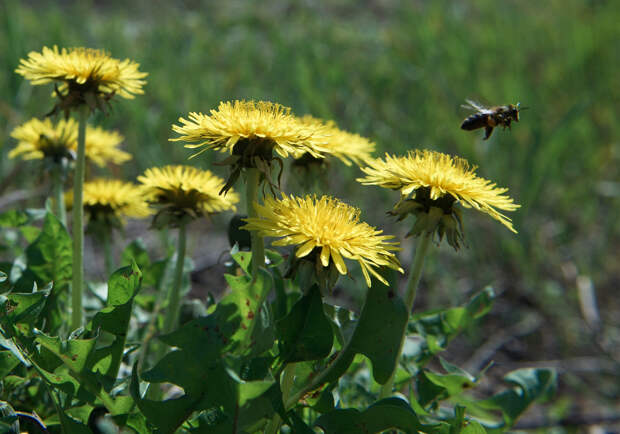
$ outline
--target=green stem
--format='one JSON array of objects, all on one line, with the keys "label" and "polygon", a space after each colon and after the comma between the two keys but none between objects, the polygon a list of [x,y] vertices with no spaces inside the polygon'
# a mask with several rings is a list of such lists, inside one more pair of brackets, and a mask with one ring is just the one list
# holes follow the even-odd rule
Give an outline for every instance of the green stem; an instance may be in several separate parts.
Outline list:
[{"label": "green stem", "polygon": [[110,277],[114,270],[114,267],[112,251],[112,242],[111,244],[113,233],[111,229],[104,234],[102,242],[103,242],[104,256],[104,263],[106,275],[106,279]]},{"label": "green stem", "polygon": [[[283,402],[286,402],[289,396],[294,381],[295,367],[295,363],[287,364],[283,371],[281,385],[282,394],[282,398]],[[281,416],[276,412],[265,430],[265,434],[275,434],[280,426],[281,422]]]},{"label": "green stem", "polygon": [[53,192],[55,213],[58,218],[62,224],[66,227],[66,210],[64,200],[64,186],[62,168],[60,164],[56,164],[52,171],[52,186]]},{"label": "green stem", "polygon": [[[430,243],[432,237],[432,233],[424,233],[416,250],[414,260],[411,268],[406,290],[405,301],[407,311],[410,315],[412,311],[417,292],[418,286],[421,276],[425,259]],[[385,398],[391,396],[395,376],[398,369],[400,359],[406,338],[407,334],[408,320],[403,327],[401,338],[401,343],[397,355],[393,372],[388,380],[382,387],[380,393],[380,398]]]},{"label": "green stem", "polygon": [[180,310],[181,292],[186,246],[186,224],[182,222],[178,232],[177,261],[175,267],[173,286],[170,293],[169,303],[164,322],[164,333],[168,333],[174,330],[178,325]]},{"label": "green stem", "polygon": [[83,190],[85,163],[85,146],[86,126],[89,110],[88,106],[82,105],[78,111],[79,118],[77,155],[76,159],[74,181],[73,212],[73,265],[72,288],[72,330],[81,327],[83,314],[82,307],[84,276],[83,256],[84,248],[84,233]]},{"label": "green stem", "polygon": [[[260,177],[260,172],[256,168],[247,169],[246,205],[248,217],[253,218],[258,217],[257,211],[254,207],[254,203],[258,201],[258,192]],[[257,277],[259,268],[264,265],[264,242],[262,237],[255,231],[251,231],[252,261],[252,276],[254,280]]]}]

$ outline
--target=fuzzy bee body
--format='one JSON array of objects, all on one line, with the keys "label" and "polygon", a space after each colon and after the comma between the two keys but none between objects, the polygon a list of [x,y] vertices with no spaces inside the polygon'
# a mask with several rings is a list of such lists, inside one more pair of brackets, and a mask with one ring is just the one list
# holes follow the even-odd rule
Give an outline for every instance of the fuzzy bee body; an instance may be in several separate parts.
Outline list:
[{"label": "fuzzy bee body", "polygon": [[511,128],[511,121],[519,122],[520,103],[487,108],[471,100],[466,100],[469,105],[462,106],[477,111],[465,119],[461,125],[461,129],[470,131],[485,127],[485,135],[484,140],[487,140],[491,135],[495,127],[501,126],[505,129],[506,127]]}]

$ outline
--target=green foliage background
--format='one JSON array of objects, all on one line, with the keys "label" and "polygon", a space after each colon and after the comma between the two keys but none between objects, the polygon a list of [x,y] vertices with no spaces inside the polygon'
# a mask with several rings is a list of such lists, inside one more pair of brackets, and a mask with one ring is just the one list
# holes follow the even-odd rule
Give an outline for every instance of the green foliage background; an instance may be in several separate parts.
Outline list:
[{"label": "green foliage background", "polygon": [[[484,284],[491,283],[503,293],[488,330],[471,331],[473,346],[482,343],[495,327],[509,327],[534,313],[544,324],[513,359],[540,360],[599,354],[579,311],[576,282],[591,282],[600,300],[603,338],[610,346],[620,341],[616,287],[620,277],[620,140],[618,71],[620,67],[620,2],[609,0],[552,0],[541,2],[477,0],[465,2],[376,0],[364,2],[344,0],[284,2],[114,1],[47,2],[4,0],[0,5],[0,184],[4,198],[39,183],[28,166],[5,158],[14,143],[8,135],[17,124],[50,110],[49,87],[33,87],[13,72],[21,58],[45,45],[87,46],[109,50],[114,57],[135,59],[149,75],[145,95],[116,104],[111,115],[96,121],[121,131],[134,160],[115,171],[130,179],[152,165],[184,162],[190,153],[179,144],[168,142],[171,124],[190,111],[209,111],[222,99],[268,99],[292,107],[295,113],[334,119],[341,127],[376,140],[380,152],[401,153],[413,148],[428,148],[459,154],[480,167],[479,174],[507,187],[522,207],[513,217],[520,235],[513,236],[497,223],[472,212],[466,214],[469,248],[456,254],[443,247],[430,256],[419,303],[427,308],[460,303]],[[354,180],[359,171],[332,164],[327,191],[363,208],[365,220],[400,236],[409,229],[397,224],[383,214],[397,198],[392,193],[358,185]],[[457,128],[467,113],[459,107],[467,97],[493,105],[518,101],[529,108],[511,131],[497,131],[487,143],[480,132],[468,133]],[[594,393],[597,399],[615,399],[620,391],[612,386]],[[217,156],[205,153],[196,163],[208,168]],[[403,262],[408,264],[412,241],[404,242]],[[43,198],[34,196],[22,204],[40,206]],[[565,387],[578,387],[582,380],[577,378]]]}]

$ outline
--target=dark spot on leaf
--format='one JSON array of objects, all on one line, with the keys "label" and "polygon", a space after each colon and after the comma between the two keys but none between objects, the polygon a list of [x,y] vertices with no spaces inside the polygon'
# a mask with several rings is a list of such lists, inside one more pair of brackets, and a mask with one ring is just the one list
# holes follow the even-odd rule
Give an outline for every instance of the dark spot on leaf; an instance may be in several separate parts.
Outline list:
[{"label": "dark spot on leaf", "polygon": [[224,337],[222,337],[222,342],[225,344],[229,343],[228,342],[228,338]]},{"label": "dark spot on leaf", "polygon": [[246,306],[248,306],[249,308],[250,304],[250,300],[248,299],[246,299]]},{"label": "dark spot on leaf", "polygon": [[241,323],[241,327],[246,330],[247,330],[247,326],[243,323]]},{"label": "dark spot on leaf", "polygon": [[387,296],[388,294],[388,298],[390,299],[394,298],[395,294],[393,290],[389,290]]},{"label": "dark spot on leaf", "polygon": [[77,360],[78,356],[79,355],[72,355],[71,358],[72,362],[73,361]]},{"label": "dark spot on leaf", "polygon": [[247,315],[247,317],[250,321],[251,320],[253,319],[255,315],[253,311],[249,311]]}]

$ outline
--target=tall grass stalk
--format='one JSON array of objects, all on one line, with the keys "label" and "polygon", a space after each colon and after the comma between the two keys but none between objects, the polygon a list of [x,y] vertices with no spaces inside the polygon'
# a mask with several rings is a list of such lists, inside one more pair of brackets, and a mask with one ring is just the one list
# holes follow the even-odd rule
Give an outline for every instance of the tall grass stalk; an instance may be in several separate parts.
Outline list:
[{"label": "tall grass stalk", "polygon": [[[422,272],[425,259],[430,243],[432,237],[432,233],[427,233],[422,236],[419,244],[416,250],[407,285],[405,297],[405,302],[408,314],[411,315],[418,287]],[[393,371],[387,382],[382,387],[380,393],[380,398],[385,398],[391,396],[393,387],[394,380],[399,364],[407,334],[408,321],[406,321],[402,333],[400,346],[397,355]]]},{"label": "tall grass stalk", "polygon": [[54,204],[54,211],[60,222],[66,227],[67,224],[66,219],[66,210],[64,200],[64,182],[63,170],[60,164],[55,164],[51,174],[52,176],[52,184]]},{"label": "tall grass stalk", "polygon": [[84,275],[83,257],[84,249],[84,232],[83,189],[85,166],[85,149],[86,127],[89,111],[88,106],[82,105],[78,110],[78,144],[75,169],[74,182],[73,219],[72,223],[73,229],[73,264],[72,287],[72,319],[71,323],[72,329],[79,328],[82,324],[83,313],[82,306]]},{"label": "tall grass stalk", "polygon": [[[253,218],[259,217],[254,207],[254,203],[258,201],[258,190],[260,182],[260,172],[254,168],[247,169],[246,178],[247,183],[246,188],[246,204],[248,217]],[[262,237],[255,231],[251,231],[252,266],[252,278],[256,279],[258,274],[259,268],[264,265],[264,242]]]},{"label": "tall grass stalk", "polygon": [[112,240],[113,234],[112,230],[109,230],[104,234],[102,242],[103,242],[104,256],[104,266],[107,279],[114,272],[114,264],[112,252]]},{"label": "tall grass stalk", "polygon": [[175,266],[173,286],[170,295],[168,307],[164,322],[164,333],[168,333],[174,330],[178,325],[180,313],[181,291],[186,248],[186,241],[187,223],[181,223],[178,232],[177,257],[177,261]]}]

